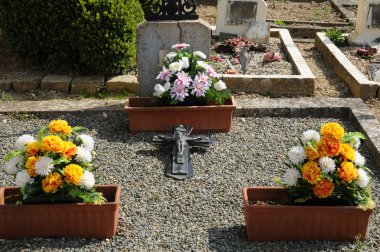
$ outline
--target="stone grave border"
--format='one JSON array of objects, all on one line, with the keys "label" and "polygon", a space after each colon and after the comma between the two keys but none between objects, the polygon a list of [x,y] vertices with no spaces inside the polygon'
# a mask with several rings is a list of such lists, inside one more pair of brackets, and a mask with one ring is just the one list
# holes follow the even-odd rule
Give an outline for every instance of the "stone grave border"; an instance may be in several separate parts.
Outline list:
[{"label": "stone grave border", "polygon": [[288,30],[284,29],[275,29],[271,28],[271,37],[279,37],[284,47],[284,49],[289,59],[295,66],[297,74],[295,75],[253,75],[231,74],[223,74],[222,79],[226,82],[228,89],[234,92],[253,92],[265,95],[269,95],[275,97],[279,97],[284,96],[288,97],[295,96],[312,96],[314,93],[314,85],[315,77],[306,63],[300,52],[293,41]]},{"label": "stone grave border", "polygon": [[376,98],[380,98],[380,83],[374,81],[368,80],[366,76],[353,65],[348,59],[332,41],[327,37],[325,33],[317,33],[315,40],[315,47],[322,55],[327,64],[333,68],[335,72],[340,78],[346,82],[354,96],[360,98],[365,99]]},{"label": "stone grave border", "polygon": [[[378,166],[380,166],[380,123],[361,99],[355,98],[309,98],[287,98],[271,99],[267,98],[247,99],[236,99],[237,103],[237,109],[234,113],[234,117],[278,117],[301,118],[305,117],[320,118],[340,118],[345,119],[352,123],[356,128],[367,136],[366,144]],[[77,101],[63,100],[58,102],[46,101],[21,101],[0,102],[0,114],[25,113],[51,113],[57,116],[66,113],[103,112],[103,116],[106,116],[107,111],[124,111],[124,101],[116,100],[107,100],[85,99]]]}]

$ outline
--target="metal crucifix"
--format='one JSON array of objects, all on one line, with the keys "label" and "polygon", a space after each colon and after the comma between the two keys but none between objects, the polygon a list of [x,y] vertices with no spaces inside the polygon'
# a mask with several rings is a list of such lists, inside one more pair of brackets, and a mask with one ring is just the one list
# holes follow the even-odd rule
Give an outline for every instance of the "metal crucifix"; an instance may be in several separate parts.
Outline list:
[{"label": "metal crucifix", "polygon": [[194,174],[190,157],[189,145],[198,146],[202,146],[207,147],[211,145],[214,141],[208,137],[189,137],[192,130],[192,128],[188,126],[184,125],[178,125],[172,127],[173,136],[162,136],[164,135],[153,136],[152,141],[153,144],[173,144],[172,157],[172,167],[166,171],[166,175],[181,180],[194,175]]}]

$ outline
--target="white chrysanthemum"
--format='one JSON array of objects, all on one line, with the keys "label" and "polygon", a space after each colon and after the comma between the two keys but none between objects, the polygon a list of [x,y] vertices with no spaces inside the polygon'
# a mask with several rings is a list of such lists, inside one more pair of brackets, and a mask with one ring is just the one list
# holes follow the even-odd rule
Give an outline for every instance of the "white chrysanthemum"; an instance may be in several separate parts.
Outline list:
[{"label": "white chrysanthemum", "polygon": [[203,52],[199,51],[196,51],[192,54],[199,57],[205,59],[207,58],[205,54]]},{"label": "white chrysanthemum", "polygon": [[301,140],[304,146],[306,146],[308,142],[313,141],[319,142],[320,140],[320,135],[317,131],[313,130],[308,130],[302,133]]},{"label": "white chrysanthemum", "polygon": [[8,174],[13,175],[17,172],[18,168],[17,166],[22,164],[24,160],[22,157],[23,156],[17,156],[13,158],[5,163],[5,172]]},{"label": "white chrysanthemum", "polygon": [[305,150],[302,146],[293,146],[288,153],[289,160],[294,164],[298,164],[306,159],[306,155]]},{"label": "white chrysanthemum", "polygon": [[33,183],[34,181],[34,179],[30,177],[26,170],[21,170],[23,171],[18,172],[16,176],[15,181],[16,186],[21,187],[25,186],[28,183]]},{"label": "white chrysanthemum", "polygon": [[170,52],[165,56],[170,60],[171,60],[177,56],[177,53],[175,52]]},{"label": "white chrysanthemum", "polygon": [[169,65],[169,70],[174,73],[177,72],[181,71],[183,66],[182,62],[174,62]]},{"label": "white chrysanthemum", "polygon": [[288,186],[292,186],[296,185],[298,177],[299,178],[301,178],[301,174],[300,173],[297,169],[293,168],[289,168],[291,169],[287,169],[284,175],[284,183]]},{"label": "white chrysanthemum", "polygon": [[197,61],[197,65],[202,68],[206,70],[208,69],[209,65],[203,61]]},{"label": "white chrysanthemum", "polygon": [[22,151],[26,149],[26,145],[29,143],[36,141],[34,137],[30,135],[26,135],[28,134],[24,135],[23,135],[19,137],[16,141],[15,145],[15,149],[19,150],[23,150]]},{"label": "white chrysanthemum", "polygon": [[83,175],[79,183],[79,185],[86,188],[87,189],[91,189],[95,184],[95,179],[93,173],[90,172],[85,170]]},{"label": "white chrysanthemum", "polygon": [[221,90],[227,89],[227,87],[225,83],[226,82],[224,82],[221,80],[220,80],[214,84],[214,88],[218,91],[223,91]]},{"label": "white chrysanthemum", "polygon": [[92,156],[90,151],[89,151],[85,148],[81,146],[80,145],[77,149],[75,160],[79,162],[81,162],[88,163],[92,161]]},{"label": "white chrysanthemum", "polygon": [[353,161],[356,165],[360,166],[364,166],[366,161],[365,157],[362,156],[359,152],[355,150],[355,157]]},{"label": "white chrysanthemum", "polygon": [[53,159],[49,157],[44,156],[37,160],[37,161],[35,164],[35,169],[37,174],[40,175],[44,176],[48,175],[53,168],[54,167],[53,163],[54,161]]},{"label": "white chrysanthemum", "polygon": [[182,69],[187,69],[189,66],[189,58],[187,57],[183,57],[183,58],[179,60],[182,65]]},{"label": "white chrysanthemum", "polygon": [[349,144],[355,149],[358,149],[360,146],[361,141],[359,137],[354,136]]},{"label": "white chrysanthemum", "polygon": [[365,170],[361,168],[360,167],[357,171],[358,174],[357,183],[361,188],[365,188],[368,184],[369,183],[369,179],[370,179]]},{"label": "white chrysanthemum", "polygon": [[329,157],[325,156],[325,157],[320,158],[318,162],[321,169],[323,173],[327,174],[327,173],[335,171],[336,167],[335,161]]},{"label": "white chrysanthemum", "polygon": [[155,93],[154,91],[153,96],[157,97],[161,97],[161,96],[165,91],[165,87],[160,84],[156,84],[154,87]]},{"label": "white chrysanthemum", "polygon": [[170,82],[166,82],[164,85],[165,92],[169,90],[171,86],[171,83]]},{"label": "white chrysanthemum", "polygon": [[79,137],[81,140],[82,141],[82,145],[81,146],[85,148],[89,151],[93,151],[94,147],[94,139],[90,136],[86,134],[80,134]]}]

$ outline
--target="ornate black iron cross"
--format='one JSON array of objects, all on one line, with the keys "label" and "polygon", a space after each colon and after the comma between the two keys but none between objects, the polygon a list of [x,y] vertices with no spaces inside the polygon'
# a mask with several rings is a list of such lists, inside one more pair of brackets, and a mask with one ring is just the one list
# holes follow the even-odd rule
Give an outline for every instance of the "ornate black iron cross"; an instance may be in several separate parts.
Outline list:
[{"label": "ornate black iron cross", "polygon": [[195,11],[196,9],[196,0],[148,0],[142,6],[145,13],[145,17],[147,21],[168,20],[194,20],[199,18]]},{"label": "ornate black iron cross", "polygon": [[153,136],[152,140],[153,144],[173,144],[172,159],[172,167],[166,171],[166,175],[178,179],[184,179],[193,176],[194,174],[190,157],[189,145],[198,146],[202,146],[206,147],[210,146],[214,141],[208,137],[189,137],[192,130],[192,128],[188,126],[182,125],[177,125],[172,128],[173,136],[162,136],[164,135]]}]

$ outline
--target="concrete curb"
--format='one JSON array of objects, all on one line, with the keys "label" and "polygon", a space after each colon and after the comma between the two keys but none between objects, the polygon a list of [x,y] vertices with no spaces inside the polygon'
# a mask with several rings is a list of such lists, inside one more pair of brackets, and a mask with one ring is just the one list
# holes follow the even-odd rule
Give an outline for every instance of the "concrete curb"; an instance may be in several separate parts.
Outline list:
[{"label": "concrete curb", "polygon": [[366,99],[374,98],[379,97],[379,91],[380,83],[368,80],[347,58],[333,43],[324,33],[317,33],[315,41],[315,47],[318,51],[322,53],[324,60],[333,68],[337,75],[347,83],[350,89],[354,96],[359,98]]}]

